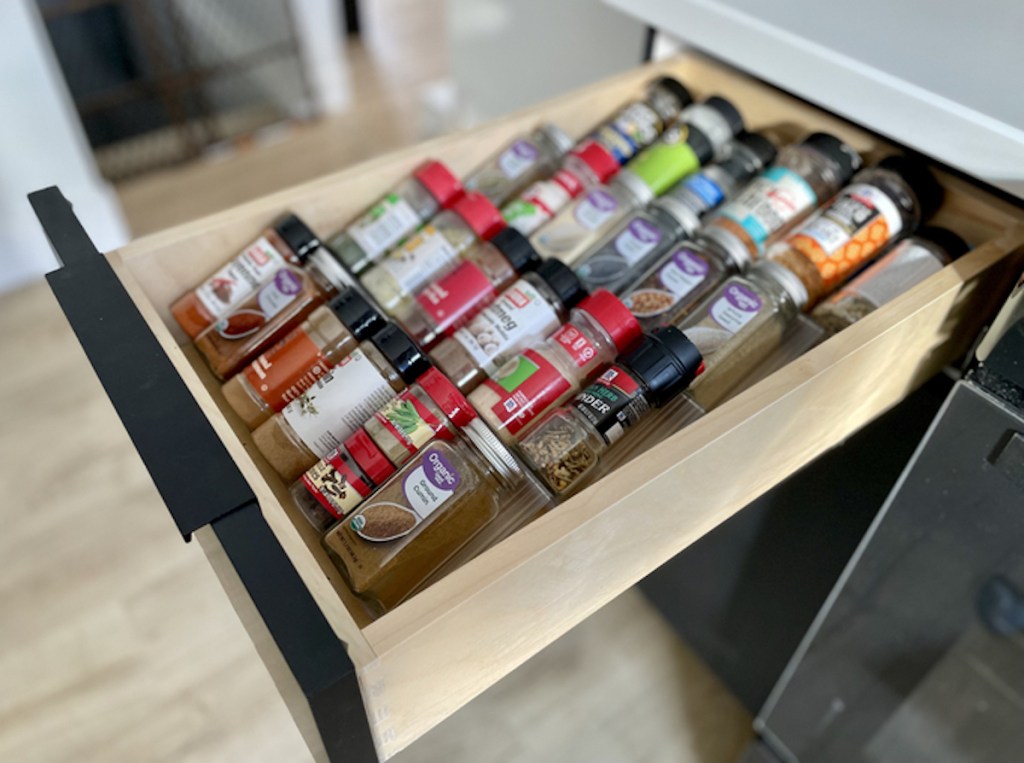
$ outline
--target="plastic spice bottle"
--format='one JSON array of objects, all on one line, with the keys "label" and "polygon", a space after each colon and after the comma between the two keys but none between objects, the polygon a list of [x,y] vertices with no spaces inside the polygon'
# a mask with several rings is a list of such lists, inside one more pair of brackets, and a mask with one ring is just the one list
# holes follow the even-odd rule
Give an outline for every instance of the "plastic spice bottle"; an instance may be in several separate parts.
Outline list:
[{"label": "plastic spice bottle", "polygon": [[550,178],[537,181],[531,185],[516,199],[503,207],[502,214],[508,225],[526,235],[530,234],[553,217],[571,201],[585,191],[610,180],[619,170],[619,163],[603,146],[594,141],[587,141],[568,155],[559,170]]},{"label": "plastic spice bottle", "polygon": [[644,100],[630,102],[624,106],[594,132],[590,137],[605,147],[620,164],[625,164],[643,149],[653,143],[669,124],[673,122],[684,108],[694,101],[690,93],[677,79],[666,76],[654,80],[648,85]]},{"label": "plastic spice bottle", "polygon": [[574,273],[563,263],[557,260],[546,260],[533,272],[527,273],[464,326],[438,344],[429,355],[438,368],[450,378],[463,393],[469,393],[520,350],[532,342],[544,339],[558,328],[565,318],[568,311],[587,295]]},{"label": "plastic spice bottle", "polygon": [[345,228],[331,238],[328,245],[353,274],[360,275],[421,225],[452,205],[463,195],[463,186],[455,175],[441,162],[429,160],[417,167],[410,176],[403,180]]},{"label": "plastic spice bottle", "polygon": [[516,460],[479,419],[473,419],[461,431],[464,436],[449,442],[436,440],[419,452],[367,502],[326,534],[322,541],[352,590],[382,612],[400,602],[498,515],[500,498],[507,495],[526,478]]},{"label": "plastic spice bottle", "polygon": [[361,276],[362,284],[382,309],[390,315],[395,314],[424,286],[453,269],[463,254],[476,242],[489,240],[506,225],[498,209],[479,193],[469,192],[449,209],[442,212],[394,251]]},{"label": "plastic spice bottle", "polygon": [[253,439],[258,449],[285,480],[292,483],[320,459],[342,444],[374,411],[419,378],[431,366],[409,337],[394,325],[389,325],[348,355],[340,364],[326,373],[306,392],[253,431]]},{"label": "plastic spice bottle", "polygon": [[741,131],[742,123],[737,112],[725,99],[714,97],[685,109],[678,122],[668,129],[656,142],[641,153],[607,185],[595,188],[564,209],[530,238],[539,253],[544,256],[556,256],[567,261],[577,259],[600,242],[631,212],[642,207],[712,159],[718,147],[702,128],[683,120],[690,118],[714,124],[716,135],[725,136],[730,130]]},{"label": "plastic spice bottle", "polygon": [[761,254],[766,246],[784,234],[817,206],[832,197],[862,164],[861,158],[855,150],[837,138],[826,133],[814,133],[801,142],[781,149],[775,164],[748,184],[732,199],[710,217],[704,226],[704,235],[726,251],[734,261],[747,263]]},{"label": "plastic spice bottle", "polygon": [[294,214],[287,214],[261,233],[259,237],[239,254],[196,288],[181,297],[171,305],[172,315],[190,338],[194,339],[215,321],[229,312],[236,305],[250,296],[284,264],[301,265],[310,254],[320,246],[319,238]]},{"label": "plastic spice bottle", "polygon": [[465,190],[479,192],[496,205],[501,205],[513,198],[531,183],[552,173],[558,165],[561,159],[573,146],[573,141],[564,131],[552,124],[542,124],[525,137],[517,139],[486,160],[465,179]]},{"label": "plastic spice bottle", "polygon": [[443,374],[432,368],[423,374],[418,381],[380,408],[338,448],[316,463],[290,489],[293,499],[313,526],[322,532],[332,524],[348,515],[401,466],[434,439],[451,440],[460,429],[476,418],[476,413],[466,400]]},{"label": "plastic spice bottle", "polygon": [[675,327],[665,327],[643,338],[638,346],[611,365],[591,384],[577,395],[571,404],[555,410],[521,441],[519,448],[526,464],[557,494],[563,496],[582,486],[584,479],[598,463],[602,453],[653,408],[657,408],[674,398],[702,372],[702,360],[699,350]]},{"label": "plastic spice bottle", "polygon": [[901,156],[885,158],[875,166],[858,172],[853,179],[828,205],[820,209],[785,238],[768,248],[766,257],[787,267],[802,280],[808,293],[808,307],[812,306],[842,283],[859,268],[873,259],[892,241],[914,230],[924,216],[929,216],[942,203],[943,191],[931,172],[920,162]]},{"label": "plastic spice bottle", "polygon": [[469,395],[469,400],[482,418],[507,444],[521,438],[535,421],[573,395],[598,369],[635,344],[642,337],[639,324],[626,307],[610,292],[602,289],[593,293],[572,310],[569,320],[545,341],[521,352]]},{"label": "plastic spice bottle", "polygon": [[315,309],[340,291],[353,285],[352,278],[324,247],[299,257],[304,266],[281,265],[257,290],[210,326],[195,339],[195,345],[219,379],[227,379],[298,325]]},{"label": "plastic spice bottle", "polygon": [[542,261],[524,235],[510,227],[497,233],[491,241],[478,243],[465,254],[461,263],[452,271],[423,289],[398,312],[396,319],[421,346],[429,349],[445,336],[450,336],[490,303],[506,288],[516,281],[521,273],[533,271]]},{"label": "plastic spice bottle", "polygon": [[338,364],[361,343],[385,327],[386,321],[366,300],[352,288],[344,290],[329,303],[316,308],[303,323],[252,362],[248,367],[231,378],[221,389],[225,399],[251,430],[306,391],[327,371]]},{"label": "plastic spice bottle", "polygon": [[840,290],[815,308],[810,316],[831,335],[841,331],[941,270],[969,249],[965,241],[950,230],[938,227],[924,227],[917,234],[894,245],[889,251]]},{"label": "plastic spice bottle", "polygon": [[741,184],[758,172],[775,157],[775,149],[771,142],[758,134],[745,133],[729,144],[727,158],[678,183],[650,206],[629,216],[606,238],[604,243],[576,263],[576,271],[588,288],[602,286],[618,293],[636,280],[638,275],[660,259],[679,240],[694,235],[699,228],[701,216],[718,205]]},{"label": "plastic spice bottle", "polygon": [[684,320],[676,324],[700,350],[706,365],[705,374],[690,388],[689,395],[707,411],[726,398],[748,374],[781,343],[787,328],[805,306],[808,296],[802,281],[786,268],[771,261],[761,261],[754,264],[746,274],[731,276]]}]

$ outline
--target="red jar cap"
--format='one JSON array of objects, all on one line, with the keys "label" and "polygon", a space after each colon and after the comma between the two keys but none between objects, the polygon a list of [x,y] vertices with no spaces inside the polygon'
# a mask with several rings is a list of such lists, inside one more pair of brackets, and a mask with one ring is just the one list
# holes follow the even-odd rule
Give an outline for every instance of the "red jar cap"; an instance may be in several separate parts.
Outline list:
[{"label": "red jar cap", "polygon": [[576,309],[584,311],[600,324],[612,339],[618,352],[622,353],[638,341],[642,334],[640,325],[636,318],[620,299],[606,289],[598,289],[578,304]]},{"label": "red jar cap", "polygon": [[344,442],[344,448],[373,483],[378,486],[388,479],[396,470],[395,466],[391,463],[365,430],[360,428]]},{"label": "red jar cap", "polygon": [[424,391],[456,427],[461,428],[477,417],[476,412],[455,385],[443,374],[435,368],[431,368],[421,376],[417,382]]},{"label": "red jar cap", "polygon": [[436,200],[442,208],[449,208],[463,196],[464,190],[460,181],[444,164],[435,160],[429,160],[420,165],[412,174],[415,179],[419,181]]},{"label": "red jar cap", "polygon": [[487,241],[506,226],[506,222],[498,209],[481,193],[471,191],[458,200],[452,207],[452,211],[460,216],[481,240]]},{"label": "red jar cap", "polygon": [[620,164],[610,152],[599,143],[591,139],[574,149],[572,153],[590,167],[598,178],[599,182],[603,183],[616,174],[620,168]]}]

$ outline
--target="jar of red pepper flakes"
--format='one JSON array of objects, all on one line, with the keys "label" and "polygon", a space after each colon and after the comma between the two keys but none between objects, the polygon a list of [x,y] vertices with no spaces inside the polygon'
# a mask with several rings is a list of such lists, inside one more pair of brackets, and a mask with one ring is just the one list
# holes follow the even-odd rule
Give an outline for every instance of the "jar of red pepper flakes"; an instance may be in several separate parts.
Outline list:
[{"label": "jar of red pepper flakes", "polygon": [[297,505],[312,525],[322,532],[354,510],[388,478],[426,445],[436,439],[449,440],[476,417],[476,413],[454,384],[436,369],[430,369],[415,383],[379,409],[337,449],[322,459],[291,486],[290,492]]}]

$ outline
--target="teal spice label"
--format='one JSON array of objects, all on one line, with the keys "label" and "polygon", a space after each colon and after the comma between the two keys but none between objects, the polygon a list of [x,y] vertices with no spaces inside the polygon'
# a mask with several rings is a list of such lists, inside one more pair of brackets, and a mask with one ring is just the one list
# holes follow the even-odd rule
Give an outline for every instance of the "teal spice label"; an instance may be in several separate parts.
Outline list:
[{"label": "teal spice label", "polygon": [[684,178],[700,169],[701,163],[695,151],[687,141],[689,129],[685,123],[668,130],[658,142],[643,151],[629,164],[628,169],[642,180],[656,196],[660,196],[672,186]]}]

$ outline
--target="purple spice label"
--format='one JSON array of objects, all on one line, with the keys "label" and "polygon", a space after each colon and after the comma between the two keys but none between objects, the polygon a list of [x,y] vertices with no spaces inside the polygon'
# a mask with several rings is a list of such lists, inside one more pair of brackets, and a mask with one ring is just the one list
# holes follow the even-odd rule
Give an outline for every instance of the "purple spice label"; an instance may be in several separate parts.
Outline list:
[{"label": "purple spice label", "polygon": [[461,483],[461,476],[449,460],[439,450],[429,450],[423,460],[424,473],[429,482],[441,490],[452,491],[457,489]]},{"label": "purple spice label", "polygon": [[302,283],[298,276],[289,270],[281,270],[275,275],[274,282],[279,292],[286,295],[294,295],[299,293],[302,288]]},{"label": "purple spice label", "polygon": [[633,236],[640,242],[649,245],[655,245],[661,240],[661,234],[658,228],[651,223],[643,219],[635,219],[630,223],[628,227]]},{"label": "purple spice label", "polygon": [[602,212],[613,212],[617,207],[617,201],[612,195],[603,190],[597,189],[588,194],[587,200],[594,208]]},{"label": "purple spice label", "polygon": [[702,277],[706,276],[710,269],[709,265],[706,261],[692,253],[689,249],[679,249],[672,257],[672,260],[685,275]]},{"label": "purple spice label", "polygon": [[529,142],[524,140],[520,140],[513,145],[512,150],[518,157],[528,160],[532,160],[536,158],[538,154],[537,148]]},{"label": "purple spice label", "polygon": [[763,301],[757,294],[743,284],[734,282],[728,282],[721,294],[711,305],[709,309],[709,315],[717,324],[734,335],[759,313]]},{"label": "purple spice label", "polygon": [[756,312],[761,306],[761,301],[757,294],[741,284],[730,284],[726,289],[724,293],[724,298],[734,307],[744,312]]},{"label": "purple spice label", "polygon": [[514,143],[499,156],[498,165],[501,172],[509,179],[514,179],[531,167],[536,161],[539,155],[539,150],[530,141],[520,140]]}]

